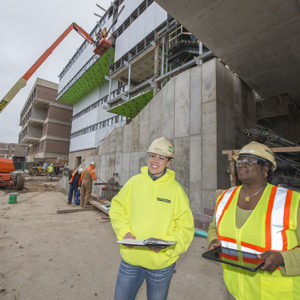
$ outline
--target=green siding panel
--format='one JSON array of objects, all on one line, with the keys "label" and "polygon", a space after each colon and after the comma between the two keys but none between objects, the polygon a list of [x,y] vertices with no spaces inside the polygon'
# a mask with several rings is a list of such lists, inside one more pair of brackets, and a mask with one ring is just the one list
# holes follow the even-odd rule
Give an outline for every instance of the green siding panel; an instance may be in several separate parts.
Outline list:
[{"label": "green siding panel", "polygon": [[153,90],[151,90],[141,95],[139,95],[120,105],[108,110],[108,112],[114,113],[119,115],[129,117],[127,118],[132,118],[136,116],[148,103],[153,97]]},{"label": "green siding panel", "polygon": [[[74,104],[76,103],[93,90],[105,82],[105,76],[109,74],[110,54],[110,49],[105,54],[100,57],[77,81],[60,97],[59,101]],[[112,62],[113,64],[114,49],[112,49]]]}]

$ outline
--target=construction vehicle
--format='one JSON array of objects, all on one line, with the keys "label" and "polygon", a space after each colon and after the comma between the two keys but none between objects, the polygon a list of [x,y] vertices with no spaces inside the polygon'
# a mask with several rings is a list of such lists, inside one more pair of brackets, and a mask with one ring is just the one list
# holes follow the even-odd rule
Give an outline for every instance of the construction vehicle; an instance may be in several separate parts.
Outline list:
[{"label": "construction vehicle", "polygon": [[22,190],[24,186],[24,183],[25,179],[23,175],[24,174],[19,173],[15,174],[12,173],[15,169],[13,161],[10,159],[4,158],[0,158],[0,186],[3,187],[13,187],[17,189],[18,190]]},{"label": "construction vehicle", "polygon": [[16,83],[8,92],[3,98],[0,103],[0,113],[24,86],[25,87],[27,82],[34,73],[49,56],[53,51],[72,30],[73,28],[77,32],[86,40],[91,44],[95,46],[94,53],[101,56],[112,46],[111,36],[108,38],[104,37],[96,41],[88,34],[85,30],[75,23],[72,23],[59,37],[40,57],[31,67]]},{"label": "construction vehicle", "polygon": [[41,175],[47,175],[47,170],[44,170],[43,167],[43,163],[41,162],[34,162],[34,164],[29,166],[28,170],[30,175],[38,176]]}]

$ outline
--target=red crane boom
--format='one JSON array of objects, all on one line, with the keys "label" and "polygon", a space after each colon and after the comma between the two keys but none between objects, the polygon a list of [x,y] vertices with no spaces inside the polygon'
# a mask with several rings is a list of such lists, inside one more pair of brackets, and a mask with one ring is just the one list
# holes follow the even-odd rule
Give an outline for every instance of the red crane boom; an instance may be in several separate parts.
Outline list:
[{"label": "red crane boom", "polygon": [[85,30],[75,23],[72,23],[58,38],[38,59],[30,68],[15,84],[7,93],[0,102],[0,113],[24,86],[25,87],[27,82],[34,73],[49,56],[54,50],[64,39],[73,29],[91,44],[95,46],[94,52],[98,55],[102,55],[112,46],[111,38],[105,39],[107,38],[102,38],[97,44],[94,40]]}]

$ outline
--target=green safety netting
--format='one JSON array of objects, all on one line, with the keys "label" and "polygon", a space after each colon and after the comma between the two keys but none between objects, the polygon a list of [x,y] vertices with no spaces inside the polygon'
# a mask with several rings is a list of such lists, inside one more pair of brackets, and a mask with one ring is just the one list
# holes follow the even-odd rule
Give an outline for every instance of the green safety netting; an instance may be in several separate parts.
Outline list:
[{"label": "green safety netting", "polygon": [[[105,76],[109,74],[110,54],[110,49],[105,54],[100,57],[77,81],[59,98],[59,101],[74,104],[80,100],[86,95],[99,86],[105,81]],[[113,63],[114,49],[112,49],[112,59],[111,63]]]},{"label": "green safety netting", "polygon": [[148,103],[153,97],[153,89],[135,97],[124,103],[109,110],[107,111],[113,113],[130,118],[132,118],[136,116]]}]

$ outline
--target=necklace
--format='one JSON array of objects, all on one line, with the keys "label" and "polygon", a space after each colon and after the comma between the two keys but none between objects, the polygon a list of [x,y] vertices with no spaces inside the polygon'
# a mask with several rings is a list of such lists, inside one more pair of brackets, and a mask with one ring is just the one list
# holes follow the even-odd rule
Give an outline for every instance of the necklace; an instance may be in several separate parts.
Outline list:
[{"label": "necklace", "polygon": [[246,194],[244,190],[242,189],[241,189],[244,194],[246,197],[243,199],[247,202],[248,202],[250,201],[252,197],[256,196],[257,194],[263,190],[264,187],[265,189],[265,183],[263,186],[258,189],[258,191],[251,195]]}]

